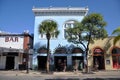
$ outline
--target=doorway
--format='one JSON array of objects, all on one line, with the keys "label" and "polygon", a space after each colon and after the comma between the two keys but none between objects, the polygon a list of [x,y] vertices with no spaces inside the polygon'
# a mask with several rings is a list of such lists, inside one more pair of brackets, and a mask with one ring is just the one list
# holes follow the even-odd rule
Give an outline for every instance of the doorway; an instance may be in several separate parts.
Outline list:
[{"label": "doorway", "polygon": [[7,56],[6,59],[6,70],[9,70],[14,69],[15,62],[13,61],[15,61],[15,57],[13,56]]},{"label": "doorway", "polygon": [[98,63],[98,70],[104,70],[105,68],[104,60],[104,56],[93,56],[93,63],[94,67],[95,65],[96,60]]},{"label": "doorway", "polygon": [[62,63],[63,65],[65,61],[66,66],[67,68],[67,57],[65,56],[55,56],[54,58],[55,70],[58,71],[63,71],[63,68]]},{"label": "doorway", "polygon": [[[72,66],[77,65],[77,70],[82,70],[84,67],[84,62],[83,58],[84,60],[83,56],[72,56]],[[75,63],[76,63],[76,64],[75,65]]]},{"label": "doorway", "polygon": [[42,71],[46,70],[46,66],[47,56],[39,56],[37,57],[38,61],[38,70],[44,70]]},{"label": "doorway", "polygon": [[104,51],[99,47],[98,47],[94,49],[93,56],[93,66],[95,69],[97,64],[98,66],[98,70],[104,70],[105,69],[104,56]]}]

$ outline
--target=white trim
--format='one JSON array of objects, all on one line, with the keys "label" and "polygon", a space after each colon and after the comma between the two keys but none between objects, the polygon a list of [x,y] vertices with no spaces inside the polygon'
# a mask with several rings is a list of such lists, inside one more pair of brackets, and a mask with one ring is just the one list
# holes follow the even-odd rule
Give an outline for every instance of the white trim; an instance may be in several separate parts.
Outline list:
[{"label": "white trim", "polygon": [[81,53],[79,53],[71,54],[73,53],[69,54],[53,54],[53,56],[85,56]]},{"label": "white trim", "polygon": [[53,56],[66,56],[66,58],[68,54],[53,54]]},{"label": "white trim", "polygon": [[86,7],[82,8],[84,7],[81,8],[81,7],[76,8],[78,7],[67,8],[63,7],[63,8],[58,7],[60,8],[56,7],[54,8],[33,8],[32,10],[36,16],[44,16],[48,15],[46,16],[51,15],[55,15],[53,16],[58,15],[56,16],[60,15],[58,16],[62,15],[66,16],[65,15],[67,16],[72,15],[77,15],[75,16],[79,15],[78,16],[82,15],[85,16],[88,12],[89,9]]},{"label": "white trim", "polygon": [[46,56],[48,55],[43,53],[44,54],[39,53],[41,54],[38,54],[38,56]]},{"label": "white trim", "polygon": [[43,12],[56,11],[69,11],[67,10],[72,11],[79,11],[77,12],[82,11],[86,11],[90,10],[86,7],[70,7],[72,8],[64,7],[53,7],[49,8],[33,8],[32,10],[35,12]]},{"label": "white trim", "polygon": [[77,53],[71,55],[74,56],[84,56],[82,55],[84,54],[80,53],[75,54]]}]

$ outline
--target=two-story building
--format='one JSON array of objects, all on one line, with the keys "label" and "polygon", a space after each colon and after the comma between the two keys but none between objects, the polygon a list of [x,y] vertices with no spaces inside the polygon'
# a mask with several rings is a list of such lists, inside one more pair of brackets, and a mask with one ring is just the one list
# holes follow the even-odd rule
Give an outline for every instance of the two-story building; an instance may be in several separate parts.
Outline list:
[{"label": "two-story building", "polygon": [[34,29],[34,48],[36,51],[36,56],[32,57],[34,58],[33,63],[34,66],[38,68],[36,69],[41,69],[41,70],[45,69],[46,61],[46,59],[47,55],[45,50],[42,49],[45,49],[47,40],[45,35],[43,34],[39,34],[38,30],[39,26],[43,21],[47,20],[51,20],[57,23],[58,30],[60,31],[58,38],[52,37],[50,41],[50,50],[51,52],[50,57],[51,55],[50,62],[50,66],[51,64],[54,68],[54,70],[57,70],[59,64],[58,63],[58,62],[62,62],[66,61],[67,69],[72,69],[73,63],[76,59],[78,64],[78,65],[81,70],[83,67],[85,57],[84,52],[84,48],[80,45],[76,45],[72,43],[69,43],[66,38],[66,28],[69,27],[73,27],[75,21],[79,21],[79,22],[86,16],[88,12],[88,8],[86,7],[57,7],[39,8],[35,8],[35,7],[31,10],[33,10],[35,16]]}]

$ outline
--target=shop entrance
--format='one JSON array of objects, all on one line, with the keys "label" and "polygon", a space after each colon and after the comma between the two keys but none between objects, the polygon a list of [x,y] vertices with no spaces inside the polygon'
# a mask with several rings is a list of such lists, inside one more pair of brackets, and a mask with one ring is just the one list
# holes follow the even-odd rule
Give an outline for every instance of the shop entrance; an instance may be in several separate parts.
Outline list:
[{"label": "shop entrance", "polygon": [[7,56],[6,59],[6,70],[9,70],[14,69],[15,62],[13,61],[15,61],[15,57],[13,56]]},{"label": "shop entrance", "polygon": [[65,56],[55,56],[54,58],[55,70],[58,71],[63,71],[63,67],[64,69],[63,65],[64,66],[63,64],[65,63],[67,67],[67,57]]},{"label": "shop entrance", "polygon": [[46,70],[46,66],[47,56],[39,56],[37,57],[38,61],[38,70]]},{"label": "shop entrance", "polygon": [[83,58],[84,60],[83,56],[72,56],[72,65],[74,69],[75,64],[77,66],[77,70],[82,70],[84,67],[84,62]]},{"label": "shop entrance", "polygon": [[98,64],[98,70],[104,70],[105,69],[104,62],[104,56],[94,56],[93,59],[93,65],[95,66],[96,61]]},{"label": "shop entrance", "polygon": [[97,64],[98,66],[98,70],[104,70],[105,68],[104,57],[104,53],[102,49],[100,48],[96,48],[94,49],[93,58],[93,67],[95,68]]}]

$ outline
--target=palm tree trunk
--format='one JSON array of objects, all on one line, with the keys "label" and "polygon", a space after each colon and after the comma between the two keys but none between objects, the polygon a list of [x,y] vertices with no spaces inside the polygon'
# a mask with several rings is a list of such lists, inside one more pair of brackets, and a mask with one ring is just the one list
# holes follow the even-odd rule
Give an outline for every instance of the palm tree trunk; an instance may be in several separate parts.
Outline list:
[{"label": "palm tree trunk", "polygon": [[50,40],[48,40],[47,43],[47,59],[46,68],[48,74],[49,72],[49,44]]},{"label": "palm tree trunk", "polygon": [[50,57],[49,53],[50,43],[50,33],[48,33],[46,34],[47,38],[47,57],[46,68],[46,72],[49,73],[49,55]]}]

